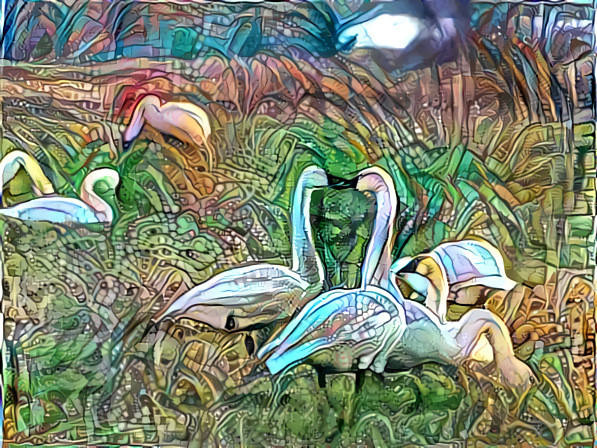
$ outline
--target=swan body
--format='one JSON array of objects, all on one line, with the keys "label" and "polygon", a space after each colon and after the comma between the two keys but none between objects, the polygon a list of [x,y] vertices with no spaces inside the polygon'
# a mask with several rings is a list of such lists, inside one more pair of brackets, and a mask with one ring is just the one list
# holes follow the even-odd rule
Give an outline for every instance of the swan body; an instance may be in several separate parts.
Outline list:
[{"label": "swan body", "polygon": [[[188,318],[206,323],[217,329],[236,330],[271,322],[275,320],[288,318],[311,285],[288,267],[272,265],[248,265],[223,272],[185,293],[159,315],[158,320],[168,316],[177,318]],[[285,296],[286,300],[280,302]]]},{"label": "swan body", "polygon": [[351,290],[336,289],[325,292],[307,304],[290,322],[276,338],[264,346],[258,353],[258,357],[262,358],[271,353],[265,363],[271,373],[275,374],[307,358],[318,357],[317,363],[327,368],[342,371],[349,371],[355,369],[370,369],[379,373],[384,371],[387,361],[384,348],[395,344],[401,338],[404,328],[404,312],[387,292],[381,289],[369,286]]},{"label": "swan body", "polygon": [[317,295],[323,287],[324,269],[315,249],[309,218],[309,208],[313,189],[328,186],[327,176],[323,170],[317,167],[309,166],[303,170],[299,177],[293,197],[291,215],[293,261],[291,267],[261,263],[230,269],[191,289],[171,303],[155,317],[156,321],[166,318],[176,319],[184,317],[210,324],[213,328],[231,331],[267,324],[290,317],[298,305]]},{"label": "swan body", "polygon": [[[371,168],[367,173],[371,180],[363,178],[361,189],[370,188],[376,196],[378,209],[375,225],[379,232],[373,235],[380,235],[381,250],[371,243],[366,256],[366,260],[372,260],[364,274],[366,282],[387,290],[404,309],[405,317],[405,327],[403,335],[393,347],[388,347],[388,368],[398,368],[407,367],[429,361],[458,366],[469,359],[474,359],[478,348],[486,336],[493,353],[493,357],[507,385],[516,388],[527,388],[535,379],[533,372],[525,363],[516,358],[508,329],[501,319],[489,311],[477,309],[469,311],[457,321],[447,322],[442,320],[451,281],[458,280],[466,286],[465,282],[504,286],[505,282],[501,276],[495,283],[495,274],[503,274],[503,261],[498,252],[486,243],[470,242],[461,246],[456,243],[445,243],[436,253],[462,257],[460,266],[453,263],[448,269],[439,271],[442,275],[429,276],[426,280],[428,285],[427,294],[430,303],[440,304],[438,313],[423,305],[403,297],[390,267],[392,242],[394,237],[393,222],[385,223],[383,219],[395,217],[395,212],[384,208],[397,209],[397,200],[394,184],[389,174],[379,168]],[[467,250],[471,253],[471,260],[466,262]],[[497,269],[500,259],[502,270]],[[466,267],[471,267],[468,277]],[[508,286],[513,287],[510,279]]]},{"label": "swan body", "polygon": [[26,221],[46,221],[54,223],[67,223],[71,222],[84,223],[96,223],[101,222],[94,210],[82,201],[77,199],[56,197],[44,197],[35,199],[4,209],[0,209],[0,214]]},{"label": "swan body", "polygon": [[44,221],[54,223],[76,223],[85,224],[105,222],[110,224],[113,219],[113,212],[109,205],[94,191],[95,184],[99,181],[106,181],[111,188],[117,187],[119,181],[119,177],[115,170],[106,168],[98,169],[91,172],[84,179],[81,186],[80,199],[62,197],[55,195],[54,190],[50,182],[43,173],[37,161],[27,154],[20,151],[12,151],[0,161],[0,175],[4,186],[8,182],[14,177],[21,166],[26,170],[32,180],[32,184],[37,192],[47,196],[37,198],[9,207],[0,209],[0,214],[26,221]]},{"label": "swan body", "polygon": [[[495,359],[507,384],[514,387],[526,387],[535,378],[529,367],[515,357],[509,333],[502,321],[487,310],[472,310],[456,322],[443,323],[436,314],[424,306],[403,297],[390,273],[390,252],[393,236],[392,226],[397,202],[393,182],[388,174],[379,168],[371,168],[361,173],[356,189],[372,191],[376,196],[378,207],[372,238],[367,248],[366,257],[362,267],[362,287],[354,291],[336,290],[324,293],[307,305],[273,341],[263,347],[258,353],[259,358],[267,357],[265,362],[270,372],[277,373],[307,358],[329,367],[340,368],[342,363],[332,352],[358,360],[358,368],[369,368],[378,372],[388,369],[400,369],[431,361],[451,365],[459,365],[473,357],[483,336],[487,336]],[[346,362],[343,370],[352,370],[354,362]]]}]

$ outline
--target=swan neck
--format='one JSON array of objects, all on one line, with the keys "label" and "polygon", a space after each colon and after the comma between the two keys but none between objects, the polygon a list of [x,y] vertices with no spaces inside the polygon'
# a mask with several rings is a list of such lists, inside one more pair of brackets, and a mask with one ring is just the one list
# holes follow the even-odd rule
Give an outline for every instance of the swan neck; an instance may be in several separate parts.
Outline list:
[{"label": "swan neck", "polygon": [[80,196],[81,200],[94,210],[94,212],[100,221],[105,222],[112,222],[113,218],[113,212],[109,204],[94,191],[95,184],[104,177],[98,173],[92,172],[85,177],[81,186]]},{"label": "swan neck", "polygon": [[[155,105],[156,102],[153,96],[147,96],[142,99],[138,104],[133,113],[132,117],[128,126],[123,136],[125,141],[130,141],[136,138],[139,134],[145,122],[145,113],[148,105]],[[159,99],[157,102],[159,103]]]},{"label": "swan neck", "polygon": [[374,222],[373,231],[365,256],[362,269],[362,287],[369,285],[387,286],[389,279],[389,275],[391,264],[391,252],[394,236],[393,228],[396,214],[397,200],[396,193],[387,186],[372,189],[375,197],[377,210]]},{"label": "swan neck", "polygon": [[310,215],[311,195],[314,187],[310,185],[307,179],[300,178],[294,194],[291,212],[292,248],[292,270],[300,275],[304,279],[319,282],[323,281],[323,267],[317,253],[314,243],[310,220]]}]

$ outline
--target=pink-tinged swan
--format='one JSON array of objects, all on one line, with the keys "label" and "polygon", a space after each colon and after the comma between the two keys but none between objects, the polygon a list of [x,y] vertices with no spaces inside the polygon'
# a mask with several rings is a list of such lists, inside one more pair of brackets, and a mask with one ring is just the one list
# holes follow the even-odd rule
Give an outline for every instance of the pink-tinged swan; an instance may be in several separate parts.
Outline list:
[{"label": "pink-tinged swan", "polygon": [[176,319],[184,317],[208,324],[215,328],[231,331],[247,328],[289,318],[299,304],[304,303],[319,293],[323,287],[324,271],[322,263],[316,251],[310,223],[310,211],[311,195],[314,189],[328,186],[327,175],[323,170],[314,166],[309,166],[302,171],[295,187],[291,206],[292,256],[292,267],[269,264],[254,264],[231,269],[218,274],[207,281],[191,289],[171,303],[155,317],[155,321],[167,318]]},{"label": "pink-tinged swan", "polygon": [[[208,115],[201,107],[189,102],[164,102],[155,95],[149,95],[142,98],[135,108],[133,115],[123,135],[124,142],[129,143],[137,137],[146,123],[159,132],[171,135],[195,147],[205,144],[212,132]],[[210,168],[214,162],[209,151],[203,151],[204,155],[210,159],[206,161]]]}]

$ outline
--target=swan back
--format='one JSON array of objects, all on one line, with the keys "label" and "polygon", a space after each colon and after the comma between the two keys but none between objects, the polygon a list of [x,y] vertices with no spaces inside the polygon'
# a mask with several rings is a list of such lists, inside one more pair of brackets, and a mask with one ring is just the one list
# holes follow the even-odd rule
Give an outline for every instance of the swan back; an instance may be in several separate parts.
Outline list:
[{"label": "swan back", "polygon": [[0,215],[16,218],[24,221],[57,223],[58,224],[74,223],[87,224],[100,222],[93,209],[79,199],[53,196],[33,199],[7,208],[0,209]]},{"label": "swan back", "polygon": [[361,289],[348,290],[338,289],[325,292],[306,305],[301,311],[282,331],[276,338],[261,348],[257,355],[261,359],[267,356],[266,364],[271,373],[275,374],[307,358],[318,355],[322,352],[338,353],[344,351],[351,359],[345,359],[341,356],[333,356],[325,362],[340,370],[352,370],[355,361],[361,369],[371,368],[375,371],[383,372],[386,362],[385,351],[399,340],[404,332],[403,319],[403,310],[397,306],[388,292],[376,287],[371,287],[365,290]]},{"label": "swan back", "polygon": [[476,285],[509,291],[517,284],[505,274],[504,261],[499,251],[489,243],[483,240],[468,239],[459,241],[442,243],[428,253],[422,254],[414,258],[401,258],[391,268],[392,273],[400,276],[406,267],[415,259],[431,258],[441,269],[451,290],[456,290]]},{"label": "swan back", "polygon": [[[193,103],[181,102],[171,102],[169,103],[165,103],[162,107],[162,111],[165,112],[169,109],[181,112],[187,115],[195,121],[200,127],[206,140],[211,134],[211,127],[209,117],[206,111],[199,106]],[[179,127],[183,128],[185,123],[178,123]]]}]

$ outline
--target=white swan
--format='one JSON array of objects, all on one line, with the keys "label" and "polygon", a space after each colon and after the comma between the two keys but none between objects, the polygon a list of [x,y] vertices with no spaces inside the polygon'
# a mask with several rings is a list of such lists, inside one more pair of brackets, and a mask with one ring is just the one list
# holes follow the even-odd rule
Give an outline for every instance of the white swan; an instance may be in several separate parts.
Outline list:
[{"label": "white swan", "polygon": [[[462,304],[473,305],[477,303],[479,290],[485,288],[497,289],[508,291],[515,287],[517,283],[506,276],[503,258],[497,249],[487,242],[480,239],[468,239],[455,242],[442,243],[428,253],[399,259],[391,268],[392,275],[396,275],[418,293],[426,297],[426,306],[432,310],[439,316],[441,321],[446,322],[447,300]],[[462,298],[457,296],[458,292],[465,289],[473,292],[466,297]],[[431,283],[437,286],[442,286],[441,290],[428,294]],[[428,279],[434,279],[433,283]]]},{"label": "white swan", "polygon": [[[146,123],[158,131],[171,135],[193,146],[204,145],[211,134],[211,128],[208,115],[201,107],[189,102],[163,102],[157,95],[147,95],[139,102],[123,135],[124,142],[129,143],[137,137]],[[206,161],[210,168],[213,162],[209,151],[204,151],[204,155],[210,159]]]},{"label": "white swan", "polygon": [[[427,360],[458,365],[474,356],[482,337],[486,335],[493,352],[493,357],[508,386],[525,388],[536,379],[530,368],[515,356],[509,331],[501,319],[489,311],[479,309],[471,310],[455,322],[442,322],[435,312],[416,302],[404,299],[391,269],[391,252],[394,235],[394,220],[398,202],[393,181],[390,175],[380,168],[370,168],[360,179],[356,189],[372,191],[376,197],[378,208],[373,237],[380,237],[379,244],[371,244],[367,252],[364,274],[368,283],[388,290],[405,311],[406,325],[404,334],[395,347],[387,355],[389,368],[407,367]],[[470,261],[478,267],[467,280],[466,271],[470,264],[452,265],[447,271],[450,275],[429,276],[428,302],[445,305],[451,281],[459,279],[462,288],[477,283],[500,287],[513,287],[511,279],[504,280],[505,275],[496,275],[496,249],[486,252],[486,257],[475,257]],[[465,244],[460,250],[446,252],[463,256],[470,245]],[[447,248],[458,249],[457,242],[441,248],[439,254]],[[486,248],[487,244],[473,248]]]},{"label": "white swan", "polygon": [[384,269],[376,270],[390,232],[389,227],[395,216],[395,208],[388,194],[381,194],[384,190],[374,167],[360,172],[357,188],[362,191],[374,190],[378,204],[378,212],[375,219],[374,230],[367,248],[367,254],[361,270],[361,287],[353,289],[337,289],[325,292],[307,304],[286,326],[277,336],[258,351],[258,358],[267,358],[265,363],[271,373],[275,374],[313,355],[319,358],[315,362],[325,367],[339,370],[370,369],[380,373],[385,369],[386,363],[384,349],[397,343],[405,329],[405,315],[403,305],[387,291],[372,284],[374,276],[380,275],[376,283],[387,283],[390,263]]},{"label": "white swan", "polygon": [[290,317],[298,305],[317,295],[323,287],[324,269],[315,248],[310,223],[310,208],[312,189],[328,186],[327,175],[321,168],[310,166],[303,170],[299,177],[293,196],[291,213],[292,247],[292,267],[269,264],[256,264],[230,269],[193,288],[178,298],[157,315],[155,319],[186,317],[206,323],[217,329],[238,330],[260,324],[265,324]]},{"label": "white swan", "polygon": [[0,175],[4,186],[8,182],[14,177],[21,166],[26,170],[33,182],[34,189],[47,196],[37,198],[9,207],[0,209],[0,214],[26,221],[43,221],[55,223],[77,223],[84,224],[104,222],[111,223],[113,219],[113,212],[109,205],[94,190],[95,184],[100,181],[105,181],[111,189],[116,187],[119,181],[119,177],[116,171],[106,168],[98,169],[91,172],[85,177],[81,185],[80,199],[61,197],[54,194],[54,190],[49,181],[42,171],[37,161],[27,154],[20,151],[12,151],[0,161]]},{"label": "white swan", "polygon": [[473,356],[482,336],[486,334],[493,350],[493,356],[507,384],[514,387],[526,387],[535,379],[529,367],[515,357],[509,333],[502,321],[487,310],[474,310],[466,314],[460,321],[443,324],[433,312],[418,303],[404,299],[389,272],[393,221],[397,201],[391,177],[380,168],[371,168],[361,173],[357,189],[374,191],[378,206],[373,233],[362,269],[362,287],[356,291],[334,290],[320,295],[310,303],[269,343],[258,352],[258,358],[267,357],[265,364],[273,374],[308,358],[329,368],[350,370],[356,366],[380,372],[387,368],[400,369],[430,361],[451,365],[459,365]]},{"label": "white swan", "polygon": [[3,157],[0,161],[0,182],[3,189],[16,175],[21,167],[23,168],[32,181],[32,187],[34,191],[38,196],[45,195],[49,195],[54,193],[54,189],[52,184],[43,172],[38,162],[32,156],[25,152],[20,150],[14,150]]}]

